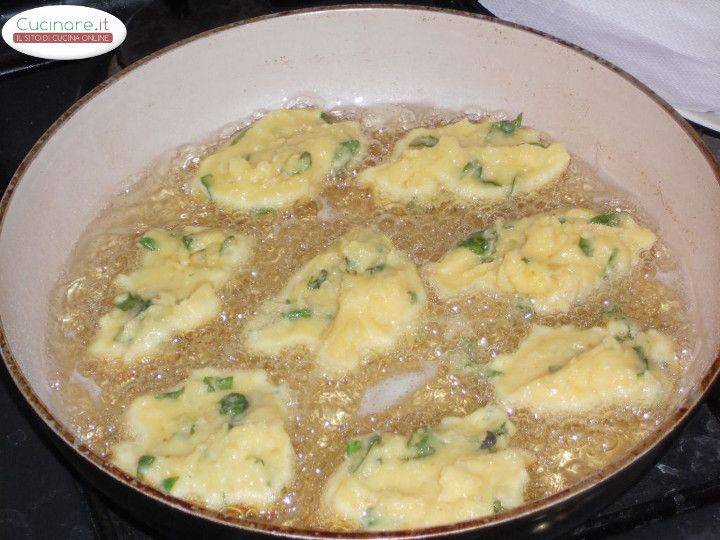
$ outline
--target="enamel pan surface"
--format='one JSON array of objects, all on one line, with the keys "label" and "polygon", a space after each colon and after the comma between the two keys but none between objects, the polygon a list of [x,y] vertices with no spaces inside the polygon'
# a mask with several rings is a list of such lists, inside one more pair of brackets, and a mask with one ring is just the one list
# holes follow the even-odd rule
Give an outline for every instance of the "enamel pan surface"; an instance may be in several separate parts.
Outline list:
[{"label": "enamel pan surface", "polygon": [[[0,339],[5,362],[20,391],[83,472],[113,497],[147,519],[189,529],[199,527],[220,535],[248,532],[305,537],[421,537],[482,532],[490,536],[526,533],[541,535],[555,532],[613,498],[642,472],[712,384],[720,364],[720,280],[717,276],[720,251],[720,191],[718,166],[691,128],[671,108],[635,79],[581,49],[519,26],[458,12],[389,6],[339,7],[269,16],[219,28],[167,48],[122,71],[80,100],[45,133],[21,164],[2,200],[0,240]],[[201,141],[219,127],[261,109],[276,108],[299,96],[313,96],[328,105],[369,105],[392,102],[434,105],[460,110],[472,106],[524,115],[524,120],[567,144],[569,151],[595,168],[604,178],[628,191],[678,258],[687,288],[685,295],[701,334],[675,400],[678,409],[650,438],[626,458],[552,496],[491,518],[423,530],[399,531],[386,535],[298,530],[248,521],[233,521],[227,516],[192,506],[135,481],[75,440],[48,381],[46,342],[49,294],[84,228],[137,173],[168,150],[188,142]]]}]

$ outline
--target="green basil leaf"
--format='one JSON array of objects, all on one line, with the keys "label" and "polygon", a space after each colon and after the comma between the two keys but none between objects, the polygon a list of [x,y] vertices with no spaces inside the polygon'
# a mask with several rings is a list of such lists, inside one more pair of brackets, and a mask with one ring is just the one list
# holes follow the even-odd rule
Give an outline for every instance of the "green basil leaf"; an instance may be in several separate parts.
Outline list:
[{"label": "green basil leaf", "polygon": [[344,257],[345,266],[345,270],[347,273],[354,274],[352,275],[357,274],[357,262],[347,257]]},{"label": "green basil leaf", "polygon": [[518,176],[515,176],[513,179],[508,192],[507,197],[508,198],[512,197],[512,196],[514,193]]},{"label": "green basil leaf", "polygon": [[336,149],[331,162],[331,172],[336,173],[342,171],[358,152],[360,148],[360,142],[356,138],[339,143]]},{"label": "green basil leaf", "polygon": [[497,442],[497,435],[492,431],[487,431],[485,437],[481,443],[480,448],[484,450],[488,450],[492,449],[496,446]]},{"label": "green basil leaf", "polygon": [[485,230],[474,233],[458,244],[459,247],[463,247],[484,258],[483,262],[490,261],[496,250],[497,232],[493,229],[487,229]]},{"label": "green basil leaf", "polygon": [[529,318],[533,316],[534,312],[532,303],[528,300],[524,299],[520,299],[516,302],[515,307],[525,318]]},{"label": "green basil leaf", "polygon": [[499,513],[503,511],[503,506],[501,501],[497,499],[496,498],[493,502],[493,513],[495,514]]},{"label": "green basil leaf", "polygon": [[609,273],[615,266],[617,262],[620,252],[618,248],[614,247],[612,250],[607,262],[603,275],[605,278]]},{"label": "green basil leaf", "polygon": [[308,289],[319,289],[321,286],[327,279],[329,275],[328,271],[323,268],[317,276],[310,279],[307,285]]},{"label": "green basil leaf", "polygon": [[433,147],[439,142],[438,138],[432,135],[426,135],[422,136],[419,136],[415,138],[409,143],[409,147],[415,147],[413,148],[422,147]]},{"label": "green basil leaf", "polygon": [[305,318],[312,318],[312,310],[309,308],[302,308],[288,311],[283,314],[283,317],[290,320],[295,320]]},{"label": "green basil leaf", "polygon": [[415,452],[415,456],[411,459],[420,459],[431,456],[437,451],[433,443],[435,442],[431,432],[424,426],[413,433],[408,440],[407,445],[408,448],[413,448]]},{"label": "green basil leaf", "polygon": [[609,302],[605,304],[601,310],[601,313],[606,316],[613,318],[617,318],[622,319],[624,316],[622,310],[618,305],[614,303]]},{"label": "green basil leaf", "polygon": [[212,194],[210,185],[212,180],[213,176],[212,174],[209,174],[202,176],[200,180],[202,185],[204,186],[207,192],[209,199],[213,200],[212,199]]},{"label": "green basil leaf", "polygon": [[374,434],[362,441],[362,448],[356,451],[351,455],[350,472],[353,473],[357,471],[363,463],[374,446],[381,442],[381,436],[378,434]]},{"label": "green basil leaf", "polygon": [[219,410],[222,415],[236,416],[241,414],[249,407],[249,403],[246,397],[240,393],[235,392],[225,395],[219,402]]},{"label": "green basil leaf", "polygon": [[486,370],[485,368],[483,375],[487,378],[492,378],[498,376],[500,376],[504,374],[504,372],[491,368],[487,368]]},{"label": "green basil leaf", "polygon": [[249,128],[244,128],[246,129],[241,130],[238,134],[231,139],[230,146],[236,145],[245,135],[247,132]]},{"label": "green basil leaf", "polygon": [[140,477],[153,465],[156,460],[156,456],[150,455],[144,455],[139,458],[137,465],[137,476]]},{"label": "green basil leaf", "polygon": [[591,241],[588,238],[580,237],[578,244],[579,247],[584,254],[589,257],[593,255],[593,249]]},{"label": "green basil leaf", "polygon": [[177,481],[179,477],[175,476],[171,477],[169,477],[164,479],[161,484],[163,490],[167,492],[170,492],[173,488]]},{"label": "green basil leaf", "polygon": [[307,171],[311,166],[312,162],[312,158],[310,153],[304,150],[300,155],[296,166],[287,172],[291,175],[300,174]]},{"label": "green basil leaf", "polygon": [[481,180],[482,174],[482,167],[481,163],[477,160],[472,160],[463,167],[461,176],[463,177],[470,176],[476,179]]},{"label": "green basil leaf", "polygon": [[151,251],[155,251],[158,249],[158,245],[156,241],[152,238],[147,236],[142,236],[139,240],[140,245],[147,249]]},{"label": "green basil leaf", "polygon": [[228,390],[232,388],[233,382],[233,376],[223,377],[217,377],[207,376],[203,378],[204,385],[206,384],[208,392],[214,392],[217,390]]},{"label": "green basil leaf", "polygon": [[610,212],[603,214],[597,215],[589,220],[590,223],[599,224],[608,226],[617,227],[621,226],[623,222],[625,214],[621,212]]},{"label": "green basil leaf", "polygon": [[346,448],[346,455],[350,456],[363,449],[363,443],[361,439],[355,439],[347,443]]},{"label": "green basil leaf", "polygon": [[226,237],[221,244],[220,250],[219,251],[221,254],[233,243],[235,239],[235,235],[231,235],[227,237]]},{"label": "green basil leaf", "polygon": [[616,247],[612,249],[611,254],[608,259],[608,263],[607,263],[609,267],[614,267],[614,266],[617,262],[618,257],[620,252],[618,248],[617,249]]},{"label": "green basil leaf", "polygon": [[515,119],[510,121],[506,120],[497,121],[492,123],[490,129],[490,134],[494,131],[499,131],[508,135],[514,134],[517,129],[521,127],[523,114],[521,112]]},{"label": "green basil leaf", "polygon": [[638,377],[642,376],[648,371],[650,367],[650,363],[649,359],[645,353],[644,349],[640,346],[634,346],[633,349],[637,355],[641,362],[641,370],[637,373]]},{"label": "green basil leaf", "polygon": [[129,292],[125,292],[114,299],[114,305],[119,309],[123,311],[133,311],[139,313],[145,310],[151,305],[151,301],[144,299],[140,296]]},{"label": "green basil leaf", "polygon": [[494,434],[499,437],[504,435],[508,433],[506,422],[503,422],[499,427],[494,430],[493,431]]},{"label": "green basil leaf", "polygon": [[369,529],[373,527],[379,523],[380,518],[377,513],[373,507],[369,507],[365,509],[365,510],[361,516],[360,515],[359,524],[361,529]]},{"label": "green basil leaf", "polygon": [[327,123],[330,124],[334,123],[338,121],[338,119],[336,118],[331,114],[323,110],[320,114],[320,118]]},{"label": "green basil leaf", "polygon": [[184,386],[176,390],[160,393],[155,395],[155,399],[176,399],[181,396],[184,392]]}]

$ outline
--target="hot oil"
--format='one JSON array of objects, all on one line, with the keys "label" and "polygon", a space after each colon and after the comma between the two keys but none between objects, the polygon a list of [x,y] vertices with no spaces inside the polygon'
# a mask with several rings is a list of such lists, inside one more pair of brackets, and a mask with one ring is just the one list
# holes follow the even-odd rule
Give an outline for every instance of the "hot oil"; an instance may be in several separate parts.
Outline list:
[{"label": "hot oil", "polygon": [[[482,365],[499,353],[514,350],[533,324],[576,324],[583,327],[606,324],[608,317],[623,315],[645,328],[651,327],[675,336],[680,350],[690,350],[693,336],[677,293],[663,285],[657,274],[675,269],[663,247],[654,248],[631,275],[601,291],[566,314],[542,318],[519,308],[513,301],[483,297],[441,303],[432,293],[420,338],[397,347],[394,353],[372,360],[370,366],[337,382],[319,378],[306,351],[288,351],[275,358],[247,355],[242,344],[243,326],[264,298],[275,295],[294,271],[354,226],[374,226],[386,234],[419,265],[435,260],[473,231],[490,226],[499,218],[512,219],[565,207],[584,206],[600,210],[619,208],[638,213],[626,199],[592,176],[587,167],[575,161],[561,180],[531,196],[518,196],[496,204],[456,206],[444,204],[434,209],[377,206],[367,192],[354,186],[354,172],[328,183],[318,200],[275,213],[251,216],[221,210],[189,195],[188,183],[200,158],[230,136],[227,129],[215,143],[180,149],[171,160],[150,170],[132,190],[116,198],[108,210],[90,226],[79,243],[67,273],[58,286],[51,317],[53,331],[49,343],[55,361],[54,377],[78,437],[103,456],[122,435],[122,414],[130,402],[139,395],[171,387],[202,366],[267,369],[275,383],[286,383],[292,391],[292,417],[287,424],[297,455],[296,478],[280,502],[267,512],[229,507],[227,513],[307,528],[343,528],[317,510],[324,482],[342,460],[347,439],[372,431],[393,431],[406,434],[449,415],[464,415],[492,401],[492,389],[482,376]],[[254,237],[258,245],[249,271],[243,272],[222,290],[223,311],[215,322],[172,341],[162,352],[133,366],[90,358],[86,350],[94,335],[99,317],[108,310],[117,292],[112,284],[117,273],[130,271],[137,263],[136,237],[150,227],[178,228],[190,225],[201,225],[236,230]],[[586,418],[537,418],[524,411],[513,411],[512,418],[518,429],[511,443],[533,454],[527,500],[543,497],[566,487],[625,455],[653,430],[667,412],[661,406],[656,410],[621,410]],[[458,114],[398,107],[382,111],[344,110],[344,116],[362,119],[371,138],[370,154],[361,167],[382,161],[404,130],[421,125],[436,125],[456,119]],[[429,362],[437,366],[432,379],[381,413],[362,415],[358,412],[365,391],[392,375],[425,370]]]}]

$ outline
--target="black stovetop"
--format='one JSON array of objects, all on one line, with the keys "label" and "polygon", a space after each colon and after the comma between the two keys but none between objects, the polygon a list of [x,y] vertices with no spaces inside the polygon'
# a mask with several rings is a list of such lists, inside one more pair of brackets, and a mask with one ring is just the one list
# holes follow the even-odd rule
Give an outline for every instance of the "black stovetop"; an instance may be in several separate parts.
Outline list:
[{"label": "black stovetop", "polygon": [[[102,0],[70,3],[92,5],[114,13],[128,24],[128,40],[119,50],[99,58],[67,62],[39,62],[17,55],[3,44],[0,50],[0,181],[4,188],[24,155],[48,126],[77,99],[115,70],[167,44],[226,22],[294,8],[331,2],[227,0],[208,0],[124,1]],[[79,478],[57,451],[4,369],[0,370],[0,539],[64,538],[139,539],[162,537],[159,533],[138,522]],[[664,539],[707,539],[720,537],[720,386],[711,398],[702,404],[659,462],[632,488],[608,508],[599,508],[597,516],[563,538]],[[46,2],[19,2],[6,0],[0,7],[0,25],[15,12]],[[472,1],[458,1],[408,2],[488,13]],[[720,134],[695,126],[715,155],[720,159]]]}]

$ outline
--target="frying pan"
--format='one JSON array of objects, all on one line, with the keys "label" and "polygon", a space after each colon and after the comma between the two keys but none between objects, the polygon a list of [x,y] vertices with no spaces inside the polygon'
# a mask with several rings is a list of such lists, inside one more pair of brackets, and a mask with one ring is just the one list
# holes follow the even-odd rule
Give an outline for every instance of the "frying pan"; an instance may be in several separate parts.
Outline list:
[{"label": "frying pan", "polygon": [[[708,390],[720,368],[720,280],[716,275],[720,252],[720,169],[692,129],[665,103],[635,79],[581,49],[519,26],[460,12],[393,6],[336,7],[277,14],[215,29],[158,52],[115,75],[75,104],[41,137],[17,170],[0,204],[0,342],[5,363],[17,387],[82,474],[135,515],[167,533],[235,537],[249,533],[306,537],[429,537],[482,534],[488,538],[556,534],[614,499],[644,472]],[[496,516],[429,529],[374,533],[334,533],[295,529],[260,522],[233,521],[221,514],[191,505],[137,482],[83,445],[68,428],[68,419],[50,386],[45,372],[50,362],[46,348],[49,294],[83,230],[132,177],[168,149],[205,138],[220,126],[260,109],[278,108],[299,96],[312,96],[328,105],[370,105],[390,102],[434,105],[457,110],[480,106],[489,110],[523,112],[526,122],[565,142],[570,152],[593,167],[606,181],[630,192],[677,258],[686,287],[683,293],[700,334],[672,403],[675,411],[632,453],[559,493]]]}]

